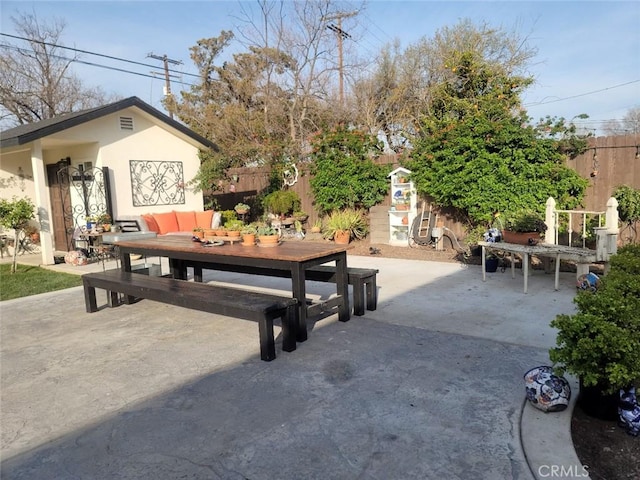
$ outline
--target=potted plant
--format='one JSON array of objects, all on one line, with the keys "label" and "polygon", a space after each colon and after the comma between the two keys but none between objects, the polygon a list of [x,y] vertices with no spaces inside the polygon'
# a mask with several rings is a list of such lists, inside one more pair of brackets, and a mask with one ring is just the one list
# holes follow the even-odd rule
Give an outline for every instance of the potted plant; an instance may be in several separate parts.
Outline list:
[{"label": "potted plant", "polygon": [[244,226],[241,231],[241,235],[243,240],[243,245],[254,245],[256,240],[257,230],[255,223],[251,223]]},{"label": "potted plant", "polygon": [[241,231],[245,225],[241,220],[230,220],[225,223],[225,229],[228,237],[240,237]]},{"label": "potted plant", "polygon": [[268,245],[277,245],[279,241],[279,232],[275,228],[268,224],[264,223],[257,226],[257,237],[259,244],[263,246]]},{"label": "potted plant", "polygon": [[314,233],[320,233],[322,230],[322,219],[317,219],[314,223],[311,229],[311,232]]},{"label": "potted plant", "polygon": [[203,239],[204,237],[204,229],[200,227],[196,227],[194,228],[193,229],[193,236],[199,238],[199,239]]},{"label": "potted plant", "polygon": [[366,219],[362,211],[353,209],[346,209],[342,210],[336,210],[329,214],[326,221],[325,230],[323,234],[325,238],[334,240],[337,243],[349,243],[352,238],[361,239],[367,235],[368,231],[368,227]]},{"label": "potted plant", "polygon": [[620,248],[616,254],[611,256],[609,272],[603,277],[596,292],[580,291],[574,299],[578,312],[573,315],[558,315],[550,324],[558,330],[555,348],[550,349],[550,358],[559,374],[568,372],[578,376],[581,390],[578,400],[584,412],[596,417],[615,419],[618,393],[621,389],[627,390],[633,386],[640,388],[640,244],[630,244]]},{"label": "potted plant", "polygon": [[534,245],[540,241],[541,235],[548,229],[541,214],[532,210],[524,209],[505,214],[503,218],[496,217],[501,220],[504,227],[502,232],[503,240],[508,243],[514,243],[528,245]]},{"label": "potted plant", "polygon": [[244,203],[239,203],[235,205],[234,209],[238,215],[244,215],[248,213],[250,209],[250,206]]},{"label": "potted plant", "polygon": [[107,232],[111,230],[111,223],[112,221],[111,216],[107,213],[102,213],[96,216],[96,222],[97,224],[102,226],[103,230],[103,231]]},{"label": "potted plant", "polygon": [[292,215],[295,221],[298,221],[303,223],[307,221],[309,216],[306,212],[302,211],[294,211]]}]

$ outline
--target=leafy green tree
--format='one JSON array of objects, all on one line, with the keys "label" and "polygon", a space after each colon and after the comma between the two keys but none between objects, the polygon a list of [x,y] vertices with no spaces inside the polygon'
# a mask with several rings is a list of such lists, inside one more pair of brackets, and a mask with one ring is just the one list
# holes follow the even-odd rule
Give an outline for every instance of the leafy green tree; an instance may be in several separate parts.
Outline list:
[{"label": "leafy green tree", "polygon": [[335,129],[321,132],[313,141],[313,151],[310,157],[313,162],[311,169],[312,176],[310,183],[318,211],[325,213],[346,208],[367,209],[379,203],[384,199],[388,186],[386,177],[390,170],[388,166],[375,164],[372,159],[382,151],[382,145],[376,138],[359,131],[341,126]]},{"label": "leafy green tree", "polygon": [[17,255],[20,235],[24,229],[28,224],[29,220],[35,218],[34,212],[35,206],[29,198],[18,199],[15,197],[10,201],[6,199],[0,198],[0,225],[14,230],[14,249],[11,273],[16,273]]},{"label": "leafy green tree", "polygon": [[579,206],[588,182],[563,164],[566,156],[579,153],[586,148],[586,141],[575,136],[575,126],[565,124],[564,119],[544,119],[535,126],[530,125],[526,112],[518,109],[520,105],[519,91],[530,83],[530,79],[509,74],[499,65],[494,65],[472,51],[453,52],[447,64],[454,75],[435,88],[431,116],[423,121],[422,134],[417,140],[406,164],[411,171],[418,193],[432,197],[439,206],[454,207],[471,226],[491,223],[495,212],[531,208],[542,212],[547,198],[553,196],[561,209],[570,209]]}]

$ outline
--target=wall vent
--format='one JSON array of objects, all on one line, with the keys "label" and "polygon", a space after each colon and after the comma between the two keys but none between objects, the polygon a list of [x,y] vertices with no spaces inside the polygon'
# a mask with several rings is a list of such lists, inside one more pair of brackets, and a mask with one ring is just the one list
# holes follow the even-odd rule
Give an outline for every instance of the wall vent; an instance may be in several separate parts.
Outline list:
[{"label": "wall vent", "polygon": [[120,128],[123,130],[133,130],[133,118],[131,117],[119,117],[120,124]]}]

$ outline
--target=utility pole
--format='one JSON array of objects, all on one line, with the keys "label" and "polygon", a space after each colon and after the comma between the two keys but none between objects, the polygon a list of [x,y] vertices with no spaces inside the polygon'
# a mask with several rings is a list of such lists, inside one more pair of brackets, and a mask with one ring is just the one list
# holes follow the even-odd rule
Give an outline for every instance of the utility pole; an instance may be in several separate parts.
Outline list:
[{"label": "utility pole", "polygon": [[[162,56],[155,55],[152,53],[150,53],[146,56],[158,60],[162,60],[164,65],[165,79],[165,87],[164,92],[165,96],[172,96],[171,89],[169,67],[168,68],[169,63],[174,65],[178,65],[182,64],[182,61],[173,60],[168,58],[166,54]],[[169,109],[169,115],[172,120],[173,118],[173,112]]]},{"label": "utility pole", "polygon": [[333,23],[326,25],[328,29],[336,33],[338,41],[339,69],[339,97],[341,106],[344,106],[344,83],[343,60],[343,40],[351,37],[351,35],[342,29],[342,19],[354,16],[358,14],[358,11],[346,13],[341,12],[328,16],[322,18],[325,21],[337,20],[337,25]]}]

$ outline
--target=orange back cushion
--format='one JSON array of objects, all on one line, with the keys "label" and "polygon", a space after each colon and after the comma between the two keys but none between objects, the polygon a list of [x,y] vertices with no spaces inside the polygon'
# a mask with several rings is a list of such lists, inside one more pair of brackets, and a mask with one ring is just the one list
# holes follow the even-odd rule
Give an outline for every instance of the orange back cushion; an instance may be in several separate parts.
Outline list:
[{"label": "orange back cushion", "polygon": [[212,226],[213,210],[208,210],[201,212],[195,212],[197,226],[206,229],[210,229]]},{"label": "orange back cushion", "polygon": [[159,230],[158,234],[166,234],[166,233],[179,231],[179,228],[175,212],[169,212],[165,213],[160,213],[152,214],[158,226]]},{"label": "orange back cushion", "polygon": [[146,223],[149,230],[150,231],[157,233],[159,233],[160,230],[158,225],[155,219],[152,214],[143,214],[142,217]]},{"label": "orange back cushion", "polygon": [[178,226],[178,231],[183,232],[192,232],[196,225],[196,216],[194,211],[184,212],[180,212],[174,211]]}]

